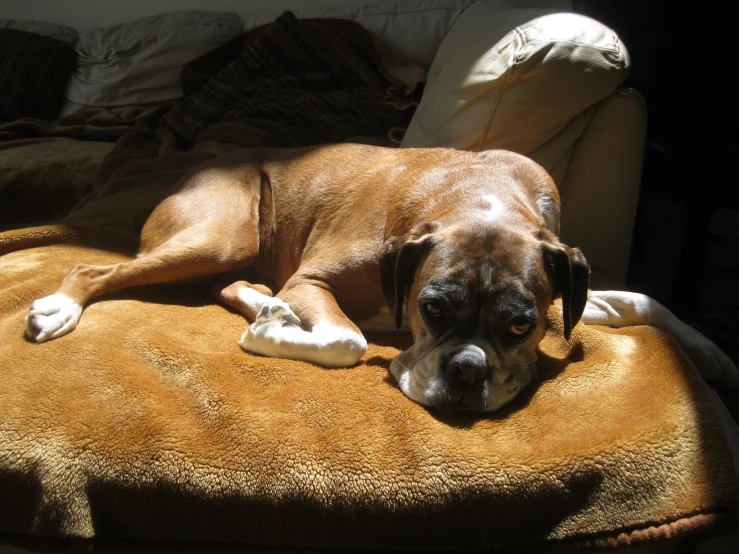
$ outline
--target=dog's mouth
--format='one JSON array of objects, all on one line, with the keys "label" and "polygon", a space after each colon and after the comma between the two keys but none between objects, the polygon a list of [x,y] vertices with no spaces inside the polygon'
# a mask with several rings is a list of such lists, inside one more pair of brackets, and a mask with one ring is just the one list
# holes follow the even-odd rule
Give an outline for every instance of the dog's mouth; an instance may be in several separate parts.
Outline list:
[{"label": "dog's mouth", "polygon": [[424,406],[441,410],[459,412],[463,411],[490,412],[500,409],[512,401],[532,380],[536,372],[535,364],[512,371],[503,379],[493,377],[496,373],[491,371],[488,377],[473,383],[465,383],[450,375],[442,369],[440,365],[429,365],[428,356],[411,366],[402,354],[393,360],[390,366],[390,370],[400,390],[410,399]]}]

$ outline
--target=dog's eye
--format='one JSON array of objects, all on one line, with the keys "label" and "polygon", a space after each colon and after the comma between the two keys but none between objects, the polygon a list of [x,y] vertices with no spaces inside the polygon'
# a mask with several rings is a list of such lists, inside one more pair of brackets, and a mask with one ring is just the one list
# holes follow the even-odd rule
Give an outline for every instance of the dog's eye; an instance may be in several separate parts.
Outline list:
[{"label": "dog's eye", "polygon": [[427,314],[432,318],[439,318],[443,316],[443,311],[441,307],[438,303],[434,302],[430,302],[425,304],[424,308]]},{"label": "dog's eye", "polygon": [[514,324],[509,327],[510,332],[515,335],[522,335],[526,333],[531,327],[530,323],[520,323],[518,324]]}]

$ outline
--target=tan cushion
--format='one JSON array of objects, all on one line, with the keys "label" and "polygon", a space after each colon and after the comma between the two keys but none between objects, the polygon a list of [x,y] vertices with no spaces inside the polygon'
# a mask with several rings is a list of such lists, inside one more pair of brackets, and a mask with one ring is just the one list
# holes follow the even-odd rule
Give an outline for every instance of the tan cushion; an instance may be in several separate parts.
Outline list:
[{"label": "tan cushion", "polygon": [[[611,328],[577,325],[566,343],[558,306],[549,310],[549,330],[539,352],[539,376],[511,406],[493,415],[428,410],[410,401],[396,387],[386,368],[410,339],[402,334],[369,336],[370,348],[355,368],[331,371],[307,363],[261,357],[243,352],[236,342],[247,324],[241,316],[214,303],[205,284],[140,287],[105,297],[87,307],[78,328],[68,336],[39,345],[23,339],[24,316],[32,300],[53,292],[69,269],[79,263],[104,264],[127,260],[114,237],[59,225],[0,234],[0,398],[0,533],[12,533],[17,539],[50,536],[128,540],[128,550],[151,552],[144,540],[201,543],[186,552],[206,552],[208,543],[231,543],[234,552],[316,553],[315,547],[379,552],[482,551],[507,546],[506,552],[626,546],[714,529],[736,518],[736,488],[730,451],[705,383],[674,342],[652,327]],[[83,551],[89,543],[73,543]]]},{"label": "tan cushion", "polygon": [[430,71],[426,92],[406,134],[402,147],[443,146],[474,150],[504,148],[527,154],[546,143],[567,127],[571,120],[586,108],[609,95],[628,74],[628,54],[615,33],[592,19],[569,13],[551,13],[542,16],[542,11],[530,9],[502,11],[496,3],[482,2],[473,5],[464,12],[442,43]]},{"label": "tan cushion", "polygon": [[82,35],[77,45],[79,57],[78,66],[66,91],[66,99],[73,104],[85,106],[110,106],[147,105],[173,100],[181,97],[180,74],[183,65],[240,34],[244,22],[237,14],[224,12],[181,11],[151,17],[128,23],[96,29]]},{"label": "tan cushion", "polygon": [[643,97],[633,89],[620,89],[598,103],[588,124],[575,144],[568,159],[568,167],[559,187],[562,204],[561,223],[561,237],[567,243],[582,249],[592,267],[609,273],[624,285],[627,277],[632,235],[636,214],[646,129],[646,108]]}]

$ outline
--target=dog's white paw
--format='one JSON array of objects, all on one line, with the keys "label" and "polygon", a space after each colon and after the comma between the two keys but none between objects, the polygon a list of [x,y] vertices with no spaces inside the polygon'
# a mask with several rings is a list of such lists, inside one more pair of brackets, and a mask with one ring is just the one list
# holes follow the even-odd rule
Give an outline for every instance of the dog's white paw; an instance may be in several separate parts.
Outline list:
[{"label": "dog's white paw", "polygon": [[302,325],[300,320],[286,303],[278,298],[269,298],[258,311],[256,319],[245,331],[239,343],[245,350],[269,356],[278,356],[273,347],[284,341],[290,329],[302,330]]},{"label": "dog's white paw", "polygon": [[301,327],[302,323],[289,306],[281,300],[275,298],[270,302],[264,304],[258,314],[253,324],[250,326],[255,334],[262,334],[267,333],[269,328],[290,326],[297,327]]},{"label": "dog's white paw", "polygon": [[324,323],[317,324],[309,331],[304,328],[300,320],[285,302],[277,298],[269,298],[259,311],[255,320],[244,333],[239,344],[245,351],[270,357],[300,360],[328,367],[349,367],[356,364],[366,350],[367,344],[363,336],[351,330]]},{"label": "dog's white paw", "polygon": [[31,340],[39,343],[65,335],[76,328],[82,312],[82,306],[64,294],[57,293],[34,301],[25,319],[26,325],[25,335]]}]

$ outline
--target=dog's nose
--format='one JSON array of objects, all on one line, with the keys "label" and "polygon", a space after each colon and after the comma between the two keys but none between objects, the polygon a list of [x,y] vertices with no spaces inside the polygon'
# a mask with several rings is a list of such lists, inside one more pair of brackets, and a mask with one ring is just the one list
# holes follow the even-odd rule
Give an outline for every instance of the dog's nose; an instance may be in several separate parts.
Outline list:
[{"label": "dog's nose", "polygon": [[483,350],[476,346],[467,346],[453,354],[449,359],[447,366],[447,370],[458,378],[462,383],[472,384],[487,377],[488,373],[488,367],[486,355]]}]

